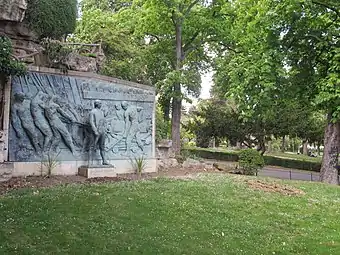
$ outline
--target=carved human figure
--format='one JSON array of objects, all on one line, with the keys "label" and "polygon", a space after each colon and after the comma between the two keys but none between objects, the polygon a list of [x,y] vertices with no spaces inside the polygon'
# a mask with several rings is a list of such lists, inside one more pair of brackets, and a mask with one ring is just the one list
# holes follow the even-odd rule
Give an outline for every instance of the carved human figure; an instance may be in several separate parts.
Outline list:
[{"label": "carved human figure", "polygon": [[139,119],[138,112],[139,112],[141,108],[140,109],[134,106],[128,105],[127,101],[123,101],[121,104],[123,109],[125,110],[124,116],[125,126],[124,130],[123,137],[126,138],[126,151],[128,154],[131,150],[132,141],[135,137],[138,146],[139,146],[142,151],[143,149],[143,144],[140,138],[139,133],[140,133],[139,126]]},{"label": "carved human figure", "polygon": [[14,102],[11,108],[12,121],[12,125],[15,132],[18,138],[21,139],[22,135],[15,120],[18,118],[20,121],[22,129],[24,130],[33,147],[36,152],[40,151],[41,148],[38,138],[35,126],[32,117],[30,108],[31,104],[30,100],[26,98],[25,94],[21,92],[19,92],[14,95]]},{"label": "carved human figure", "polygon": [[49,122],[55,136],[55,143],[60,141],[62,137],[66,145],[71,151],[74,156],[75,154],[75,148],[73,142],[72,137],[68,130],[66,126],[60,119],[58,115],[59,114],[72,122],[74,121],[72,117],[70,116],[65,112],[64,112],[58,103],[58,97],[54,95],[49,100],[45,110],[46,116]]},{"label": "carved human figure", "polygon": [[90,120],[89,120],[92,131],[94,135],[94,139],[90,153],[95,153],[95,152],[98,146],[99,147],[100,153],[102,160],[102,164],[105,165],[109,165],[105,157],[105,142],[107,131],[105,118],[104,113],[101,109],[102,105],[101,101],[97,100],[94,103],[94,108],[91,110],[90,115]]},{"label": "carved human figure", "polygon": [[40,90],[32,100],[31,103],[31,111],[34,122],[37,128],[40,130],[44,137],[43,148],[43,150],[46,150],[52,141],[53,133],[45,116],[46,100],[48,99],[48,95],[45,93],[41,91]]},{"label": "carved human figure", "polygon": [[122,107],[121,104],[115,104],[116,113],[117,119],[122,121],[123,119],[124,121],[124,111],[122,111]]}]

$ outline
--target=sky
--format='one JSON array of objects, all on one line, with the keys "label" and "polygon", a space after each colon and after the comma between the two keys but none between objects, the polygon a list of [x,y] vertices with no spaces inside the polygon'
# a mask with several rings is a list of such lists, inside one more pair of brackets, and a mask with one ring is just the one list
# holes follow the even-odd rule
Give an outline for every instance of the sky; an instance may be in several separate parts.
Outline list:
[{"label": "sky", "polygon": [[201,93],[199,97],[200,98],[196,98],[190,97],[190,98],[192,101],[192,103],[189,103],[185,101],[183,101],[183,105],[187,110],[191,107],[189,106],[195,105],[198,103],[198,99],[206,99],[210,98],[210,90],[213,84],[212,77],[213,73],[209,71],[205,74],[201,76],[202,81],[201,86]]},{"label": "sky", "polygon": [[211,72],[207,72],[206,74],[202,75],[202,82],[201,86],[202,86],[200,98],[205,99],[210,98],[210,90],[212,86],[212,77],[213,73]]}]

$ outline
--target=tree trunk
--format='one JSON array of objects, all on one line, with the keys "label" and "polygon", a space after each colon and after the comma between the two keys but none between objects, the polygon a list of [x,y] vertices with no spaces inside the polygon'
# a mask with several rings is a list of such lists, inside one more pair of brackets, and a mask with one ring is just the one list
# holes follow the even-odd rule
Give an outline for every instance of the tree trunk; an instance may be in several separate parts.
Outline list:
[{"label": "tree trunk", "polygon": [[[174,97],[172,103],[172,149],[174,153],[178,155],[180,152],[181,147],[180,140],[180,128],[181,114],[182,104],[181,85],[178,81],[174,85]],[[180,73],[182,66],[182,24],[179,20],[175,25],[176,33],[176,71]]]},{"label": "tree trunk", "polygon": [[285,144],[286,142],[285,137],[287,136],[283,135],[282,138],[281,151],[282,152],[284,153],[285,151]]},{"label": "tree trunk", "polygon": [[304,140],[306,141],[303,141],[303,155],[308,155],[308,140]]},{"label": "tree trunk", "polygon": [[264,155],[264,154],[266,150],[265,140],[264,137],[260,137],[262,138],[259,138],[259,144],[257,150],[258,151],[262,154],[260,155]]},{"label": "tree trunk", "polygon": [[338,177],[338,170],[337,168],[339,164],[338,160],[340,149],[340,121],[333,123],[331,121],[331,115],[329,115],[329,121],[325,129],[324,144],[324,150],[321,170],[320,175],[321,181],[326,183],[333,184],[339,184]]},{"label": "tree trunk", "polygon": [[171,100],[169,99],[167,99],[164,104],[163,107],[163,117],[164,121],[168,122],[169,120],[170,122],[170,114]]},{"label": "tree trunk", "polygon": [[242,148],[242,143],[238,141],[237,143],[236,141],[236,148],[237,150],[241,150]]},{"label": "tree trunk", "polygon": [[217,137],[215,137],[215,147],[217,147],[217,149],[220,145],[220,139]]}]

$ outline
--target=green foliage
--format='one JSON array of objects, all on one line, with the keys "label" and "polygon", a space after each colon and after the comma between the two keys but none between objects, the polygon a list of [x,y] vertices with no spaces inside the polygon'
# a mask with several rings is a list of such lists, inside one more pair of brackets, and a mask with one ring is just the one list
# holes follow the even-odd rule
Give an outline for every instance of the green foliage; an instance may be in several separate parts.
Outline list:
[{"label": "green foliage", "polygon": [[156,112],[156,143],[160,142],[162,139],[166,139],[168,138],[169,130],[169,122],[164,120],[163,115],[159,106],[160,105],[157,105]]},{"label": "green foliage", "polygon": [[258,170],[262,168],[265,164],[263,156],[257,151],[252,149],[245,149],[247,150],[242,150],[239,155],[239,165],[243,171],[244,175],[252,175],[257,174]]},{"label": "green foliage", "polygon": [[72,51],[70,47],[63,45],[60,41],[51,39],[50,38],[46,38],[41,41],[41,44],[44,48],[44,55],[45,55],[47,59],[48,65],[50,67],[58,68],[63,70],[67,70],[67,66],[65,66],[65,61],[68,56]]},{"label": "green foliage", "polygon": [[106,11],[115,12],[117,12],[123,8],[126,8],[131,6],[133,1],[131,0],[82,0],[80,4],[81,4],[81,9],[85,11],[91,9],[98,9]]},{"label": "green foliage", "polygon": [[10,39],[4,36],[0,36],[0,75],[4,75],[5,77],[18,75],[19,76],[25,74],[26,70],[26,66],[22,63],[13,57],[13,51],[12,44]]},{"label": "green foliage", "polygon": [[64,36],[73,32],[75,28],[76,24],[77,12],[77,0],[28,0],[28,5],[25,16],[25,20],[30,26],[39,36],[41,38],[49,37],[55,39],[60,39]]},{"label": "green foliage", "polygon": [[100,71],[102,75],[112,76],[118,78],[146,84],[152,84],[147,74],[148,61],[150,60],[148,49],[142,39],[135,36],[134,37],[132,25],[126,23],[133,19],[130,13],[126,12],[113,13],[104,9],[104,10],[91,8],[87,5],[84,5],[82,16],[78,23],[74,35],[69,39],[73,41],[84,43],[100,43],[104,52],[106,57],[106,61]]}]

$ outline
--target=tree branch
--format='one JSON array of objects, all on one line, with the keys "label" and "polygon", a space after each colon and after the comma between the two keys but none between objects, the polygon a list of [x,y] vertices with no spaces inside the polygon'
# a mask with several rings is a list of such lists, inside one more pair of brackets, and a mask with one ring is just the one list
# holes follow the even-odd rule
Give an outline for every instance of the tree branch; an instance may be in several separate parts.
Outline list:
[{"label": "tree branch", "polygon": [[34,56],[40,53],[38,52],[33,52],[33,53],[21,56],[16,57],[19,59],[22,59]]},{"label": "tree branch", "polygon": [[197,38],[200,33],[199,31],[196,31],[194,34],[189,40],[183,47],[183,52],[185,56],[186,54],[186,52],[190,46],[191,43]]},{"label": "tree branch", "polygon": [[160,38],[159,37],[159,36],[149,33],[146,34],[146,35],[154,37],[158,42],[161,42]]},{"label": "tree branch", "polygon": [[188,7],[186,11],[185,12],[184,16],[187,17],[189,14],[191,10],[199,1],[200,0],[194,0]]},{"label": "tree branch", "polygon": [[316,0],[313,0],[312,3],[314,3],[314,4],[322,6],[335,12],[338,18],[340,16],[340,12],[339,11],[336,7],[327,5],[326,3]]},{"label": "tree branch", "polygon": [[219,42],[220,45],[226,48],[231,51],[234,51],[232,52],[239,54],[237,53],[241,53],[241,51],[238,51],[234,49],[230,46],[223,43],[224,42]]}]

